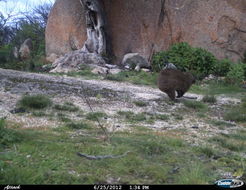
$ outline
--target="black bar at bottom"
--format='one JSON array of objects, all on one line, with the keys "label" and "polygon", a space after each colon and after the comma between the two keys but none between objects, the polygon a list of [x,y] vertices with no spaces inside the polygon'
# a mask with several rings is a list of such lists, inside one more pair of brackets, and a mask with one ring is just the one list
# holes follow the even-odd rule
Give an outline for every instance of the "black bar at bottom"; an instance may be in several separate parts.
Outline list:
[{"label": "black bar at bottom", "polygon": [[[89,190],[148,190],[167,189],[183,189],[187,188],[190,190],[194,189],[195,190],[211,190],[215,189],[213,190],[225,189],[215,185],[107,185],[103,185],[98,184],[100,185],[0,185],[0,190],[47,190],[45,189],[59,190],[63,189],[74,190],[88,189]],[[239,190],[245,189],[245,183],[243,186],[238,188],[234,188],[234,189]]]}]

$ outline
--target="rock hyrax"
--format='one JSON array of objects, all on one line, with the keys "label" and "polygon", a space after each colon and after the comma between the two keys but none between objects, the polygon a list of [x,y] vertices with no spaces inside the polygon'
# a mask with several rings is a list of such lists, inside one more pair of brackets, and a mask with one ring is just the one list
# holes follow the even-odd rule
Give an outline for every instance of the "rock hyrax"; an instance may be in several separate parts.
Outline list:
[{"label": "rock hyrax", "polygon": [[175,101],[175,91],[176,91],[178,95],[177,98],[179,98],[183,96],[188,90],[193,83],[195,83],[195,79],[191,73],[185,72],[181,72],[180,70],[170,69],[165,69],[161,71],[158,78],[158,85],[159,89],[167,94],[171,100]]}]

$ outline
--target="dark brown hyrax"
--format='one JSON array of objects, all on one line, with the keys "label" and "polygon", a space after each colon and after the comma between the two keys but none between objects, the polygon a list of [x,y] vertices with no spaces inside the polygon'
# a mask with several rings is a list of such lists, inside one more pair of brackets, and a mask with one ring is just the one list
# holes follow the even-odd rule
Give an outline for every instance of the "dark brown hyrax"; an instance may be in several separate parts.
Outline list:
[{"label": "dark brown hyrax", "polygon": [[178,98],[182,97],[188,90],[193,83],[195,83],[195,79],[191,73],[186,72],[182,72],[178,70],[172,69],[165,69],[161,71],[158,78],[158,85],[159,89],[167,94],[171,100],[175,101],[175,92],[176,90],[178,95],[177,98]]}]

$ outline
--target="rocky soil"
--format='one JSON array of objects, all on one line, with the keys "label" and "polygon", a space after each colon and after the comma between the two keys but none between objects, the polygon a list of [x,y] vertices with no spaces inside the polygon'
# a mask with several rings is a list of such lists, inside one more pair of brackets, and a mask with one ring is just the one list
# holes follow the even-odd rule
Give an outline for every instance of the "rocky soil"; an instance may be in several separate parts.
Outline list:
[{"label": "rocky soil", "polygon": [[[141,126],[166,133],[167,135],[178,136],[182,135],[184,139],[191,143],[198,144],[205,142],[207,138],[222,133],[230,133],[240,127],[232,122],[230,127],[220,128],[212,124],[211,120],[219,121],[223,120],[221,115],[225,108],[225,105],[237,104],[241,101],[235,98],[231,98],[224,96],[218,97],[217,103],[213,105],[209,105],[211,112],[205,112],[200,118],[197,112],[189,109],[184,106],[183,102],[185,98],[180,99],[178,103],[174,103],[170,102],[167,96],[156,88],[145,86],[139,86],[128,83],[124,83],[101,80],[86,80],[78,78],[40,74],[28,73],[16,71],[0,69],[0,118],[5,117],[8,121],[19,124],[24,128],[37,128],[58,127],[62,125],[62,122],[56,119],[48,117],[34,117],[31,113],[13,114],[11,112],[16,106],[17,101],[25,94],[45,94],[52,98],[54,104],[61,104],[65,102],[71,102],[80,108],[80,112],[74,112],[68,113],[70,119],[75,120],[81,120],[81,115],[91,112],[86,100],[88,100],[94,112],[104,112],[108,115],[100,120],[104,126],[111,130],[130,130],[134,126]],[[118,113],[120,111],[130,111],[136,114],[143,113],[148,115],[159,114],[164,114],[168,116],[169,120],[156,120],[153,122],[148,122],[144,121],[135,123],[128,122],[127,120],[122,119]],[[185,97],[197,97],[197,101],[201,100],[203,96],[201,95],[187,93]],[[142,107],[135,105],[136,101],[144,102],[146,105]]]}]

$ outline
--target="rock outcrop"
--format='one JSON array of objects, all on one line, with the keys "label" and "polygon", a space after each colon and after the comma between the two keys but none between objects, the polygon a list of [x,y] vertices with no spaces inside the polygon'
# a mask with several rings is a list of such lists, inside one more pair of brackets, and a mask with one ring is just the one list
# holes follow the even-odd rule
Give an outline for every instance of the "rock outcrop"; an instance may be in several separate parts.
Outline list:
[{"label": "rock outcrop", "polygon": [[21,46],[19,50],[19,55],[21,59],[21,60],[25,60],[31,57],[32,44],[32,40],[29,38],[25,40]]},{"label": "rock outcrop", "polygon": [[60,58],[55,61],[52,65],[52,66],[54,69],[50,71],[54,73],[59,72],[65,73],[79,70],[81,65],[94,65],[105,66],[106,63],[102,57],[97,54],[93,53],[87,53],[81,50],[77,50],[66,54]]},{"label": "rock outcrop", "polygon": [[[107,20],[108,32],[114,57],[114,63],[121,64],[124,54],[137,52],[149,61],[154,52],[167,49],[172,43],[185,41],[193,46],[205,48],[210,51],[218,58],[228,58],[235,61],[241,59],[246,50],[246,0],[218,0],[153,0],[149,1],[143,0],[101,0],[105,10]],[[47,56],[53,53],[59,55],[64,54],[70,51],[82,48],[87,38],[86,33],[86,23],[83,8],[78,0],[57,0],[50,14],[46,31],[46,50]]]}]

